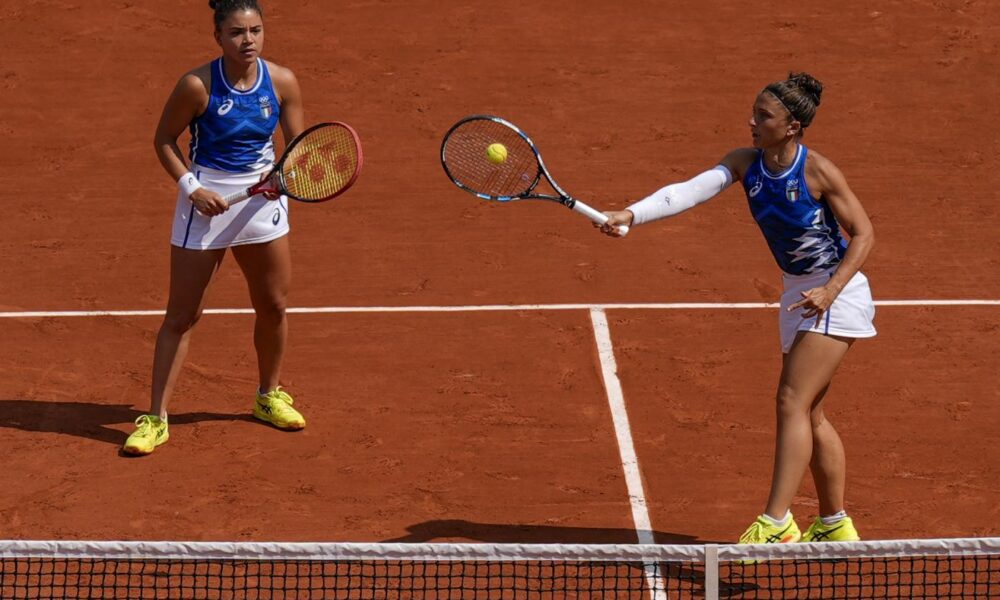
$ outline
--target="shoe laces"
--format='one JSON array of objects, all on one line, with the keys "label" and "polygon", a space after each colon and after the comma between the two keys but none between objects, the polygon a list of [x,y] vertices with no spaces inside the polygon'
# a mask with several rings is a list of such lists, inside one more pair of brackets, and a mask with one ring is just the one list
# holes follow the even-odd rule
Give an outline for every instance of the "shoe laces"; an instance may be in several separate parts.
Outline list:
[{"label": "shoe laces", "polygon": [[740,538],[740,543],[749,543],[754,544],[759,543],[764,539],[763,530],[764,526],[759,520],[753,522]]},{"label": "shoe laces", "polygon": [[281,400],[290,405],[294,404],[293,398],[286,392],[282,390],[280,386],[278,386],[272,391],[268,395]]},{"label": "shoe laces", "polygon": [[260,397],[261,399],[266,400],[273,410],[282,410],[293,405],[294,401],[292,397],[286,392],[282,390],[280,386],[276,386],[275,389]]},{"label": "shoe laces", "polygon": [[[135,420],[135,424],[137,427],[136,433],[144,436],[151,434],[156,425],[154,424],[152,415],[141,415]],[[166,421],[160,420],[162,425]]]}]

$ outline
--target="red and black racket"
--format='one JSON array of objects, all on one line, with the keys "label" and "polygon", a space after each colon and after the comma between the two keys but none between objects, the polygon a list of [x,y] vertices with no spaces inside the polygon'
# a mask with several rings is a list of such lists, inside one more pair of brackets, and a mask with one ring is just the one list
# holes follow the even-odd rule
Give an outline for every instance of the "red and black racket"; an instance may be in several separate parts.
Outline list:
[{"label": "red and black racket", "polygon": [[258,183],[242,191],[227,196],[223,199],[230,205],[243,201],[254,195],[267,192],[279,193],[298,201],[315,203],[329,200],[341,194],[351,187],[357,179],[363,163],[363,155],[360,140],[353,128],[341,122],[329,122],[315,125],[307,129],[293,139],[271,171]]}]

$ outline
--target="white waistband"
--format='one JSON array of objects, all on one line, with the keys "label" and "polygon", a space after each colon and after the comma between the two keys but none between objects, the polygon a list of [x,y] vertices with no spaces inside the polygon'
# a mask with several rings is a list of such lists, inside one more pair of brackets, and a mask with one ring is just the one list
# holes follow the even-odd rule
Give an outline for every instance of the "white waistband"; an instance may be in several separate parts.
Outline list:
[{"label": "white waistband", "polygon": [[194,163],[192,169],[211,176],[230,177],[250,176],[251,175],[258,176],[269,171],[273,168],[273,164],[254,170],[246,171],[234,172],[215,169]]}]

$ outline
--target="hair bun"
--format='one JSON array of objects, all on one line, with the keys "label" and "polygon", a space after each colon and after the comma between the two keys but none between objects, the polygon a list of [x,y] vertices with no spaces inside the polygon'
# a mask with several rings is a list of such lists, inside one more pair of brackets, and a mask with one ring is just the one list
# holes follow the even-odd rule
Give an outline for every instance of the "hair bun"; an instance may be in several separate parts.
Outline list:
[{"label": "hair bun", "polygon": [[810,96],[816,106],[819,107],[823,88],[823,86],[821,82],[809,74],[804,72],[793,72],[789,74],[788,81],[796,86],[804,93]]}]

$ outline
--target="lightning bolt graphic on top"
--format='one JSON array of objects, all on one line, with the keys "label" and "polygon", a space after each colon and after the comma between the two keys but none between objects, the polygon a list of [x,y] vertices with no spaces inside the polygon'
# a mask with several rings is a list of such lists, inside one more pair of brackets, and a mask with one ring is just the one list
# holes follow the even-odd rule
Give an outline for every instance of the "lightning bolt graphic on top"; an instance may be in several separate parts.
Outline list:
[{"label": "lightning bolt graphic on top", "polygon": [[824,214],[822,209],[816,209],[811,225],[811,229],[806,231],[801,237],[793,239],[801,244],[794,250],[788,252],[793,258],[792,263],[804,260],[812,260],[812,266],[805,270],[808,274],[822,270],[823,265],[828,265],[832,259],[836,258],[835,243],[830,234],[830,229],[825,222]]}]

